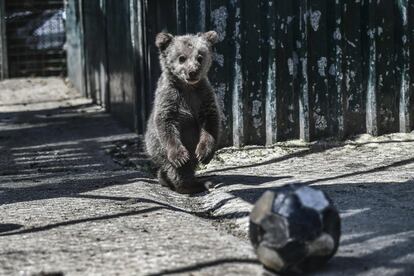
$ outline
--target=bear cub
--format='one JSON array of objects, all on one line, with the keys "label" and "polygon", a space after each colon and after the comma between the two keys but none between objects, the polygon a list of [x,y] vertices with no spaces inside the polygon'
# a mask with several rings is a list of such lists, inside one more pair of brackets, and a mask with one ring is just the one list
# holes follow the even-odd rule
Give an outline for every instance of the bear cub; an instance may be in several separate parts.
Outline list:
[{"label": "bear cub", "polygon": [[207,75],[212,63],[212,47],[218,40],[218,34],[214,31],[193,35],[174,36],[168,33],[159,33],[156,37],[156,45],[159,50],[159,56],[162,72],[156,88],[154,104],[149,119],[145,136],[145,143],[147,152],[158,168],[158,179],[161,185],[167,186],[180,193],[197,193],[206,189],[203,183],[195,178],[195,168],[199,162],[206,164],[211,160],[215,152],[219,138],[220,122],[218,107],[215,94],[209,82]]}]

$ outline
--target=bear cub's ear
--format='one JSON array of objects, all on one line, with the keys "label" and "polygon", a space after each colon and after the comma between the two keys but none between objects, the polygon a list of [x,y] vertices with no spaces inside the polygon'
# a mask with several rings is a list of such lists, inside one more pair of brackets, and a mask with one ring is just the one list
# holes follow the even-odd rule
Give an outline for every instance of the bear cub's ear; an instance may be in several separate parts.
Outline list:
[{"label": "bear cub's ear", "polygon": [[205,39],[212,45],[218,42],[219,42],[219,38],[217,32],[215,31],[209,31],[207,32],[198,34],[200,35]]},{"label": "bear cub's ear", "polygon": [[161,51],[164,51],[168,46],[171,42],[173,38],[173,35],[169,34],[170,33],[160,32],[162,33],[158,33],[156,37],[155,44]]}]

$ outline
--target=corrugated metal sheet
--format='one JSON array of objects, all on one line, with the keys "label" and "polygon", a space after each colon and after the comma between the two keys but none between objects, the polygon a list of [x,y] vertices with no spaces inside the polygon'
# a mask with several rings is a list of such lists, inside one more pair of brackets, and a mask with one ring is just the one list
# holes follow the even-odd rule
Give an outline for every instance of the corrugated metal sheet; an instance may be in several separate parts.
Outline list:
[{"label": "corrugated metal sheet", "polygon": [[[342,138],[355,134],[366,132],[375,135],[398,131],[407,132],[414,128],[414,104],[412,67],[414,46],[411,42],[414,34],[413,22],[414,2],[406,0],[397,1],[329,0],[260,0],[256,1],[238,0],[172,0],[164,1],[125,0],[106,3],[106,10],[112,12],[105,16],[107,40],[106,44],[108,65],[109,108],[142,133],[151,103],[155,84],[159,74],[157,51],[153,44],[156,33],[162,30],[180,34],[214,29],[219,33],[220,43],[215,47],[214,62],[210,78],[216,90],[223,113],[223,145],[270,144],[276,141],[300,138],[306,140],[312,140],[328,137]],[[95,32],[91,41],[102,41]],[[87,82],[93,82],[90,76]],[[86,33],[85,40],[90,38]]]}]

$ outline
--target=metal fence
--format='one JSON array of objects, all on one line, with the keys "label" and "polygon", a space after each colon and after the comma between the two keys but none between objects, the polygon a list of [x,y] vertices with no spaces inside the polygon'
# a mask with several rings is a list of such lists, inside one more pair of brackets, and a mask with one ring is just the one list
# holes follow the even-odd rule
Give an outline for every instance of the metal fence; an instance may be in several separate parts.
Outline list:
[{"label": "metal fence", "polygon": [[191,33],[213,29],[219,33],[220,43],[215,47],[214,62],[210,78],[216,90],[223,113],[223,145],[271,144],[277,141],[300,138],[307,141],[328,137],[344,138],[354,134],[365,133],[376,135],[394,132],[410,132],[414,127],[413,61],[414,48],[414,1],[405,0],[385,1],[351,0],[260,0],[256,1],[238,0],[122,0],[118,1],[100,0],[68,0],[68,22],[81,22],[74,28],[69,26],[68,39],[79,43],[69,43],[69,75],[78,75],[72,80],[86,94],[107,107],[115,116],[140,133],[144,131],[145,124],[151,105],[156,82],[160,72],[154,40],[156,33],[163,30],[176,34]]},{"label": "metal fence", "polygon": [[64,23],[63,0],[0,0],[0,51],[1,55],[0,62],[0,77],[16,77],[39,76],[65,75],[66,69],[66,54],[63,48],[66,39]]}]

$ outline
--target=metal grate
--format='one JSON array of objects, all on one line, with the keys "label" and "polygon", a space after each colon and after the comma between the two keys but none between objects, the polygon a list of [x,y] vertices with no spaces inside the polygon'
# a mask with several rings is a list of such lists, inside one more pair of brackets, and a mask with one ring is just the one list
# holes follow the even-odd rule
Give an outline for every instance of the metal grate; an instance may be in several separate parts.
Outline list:
[{"label": "metal grate", "polygon": [[66,54],[64,50],[65,38],[64,15],[64,5],[63,0],[6,0],[6,32],[8,53],[9,73],[10,77],[47,76],[66,75]]}]

